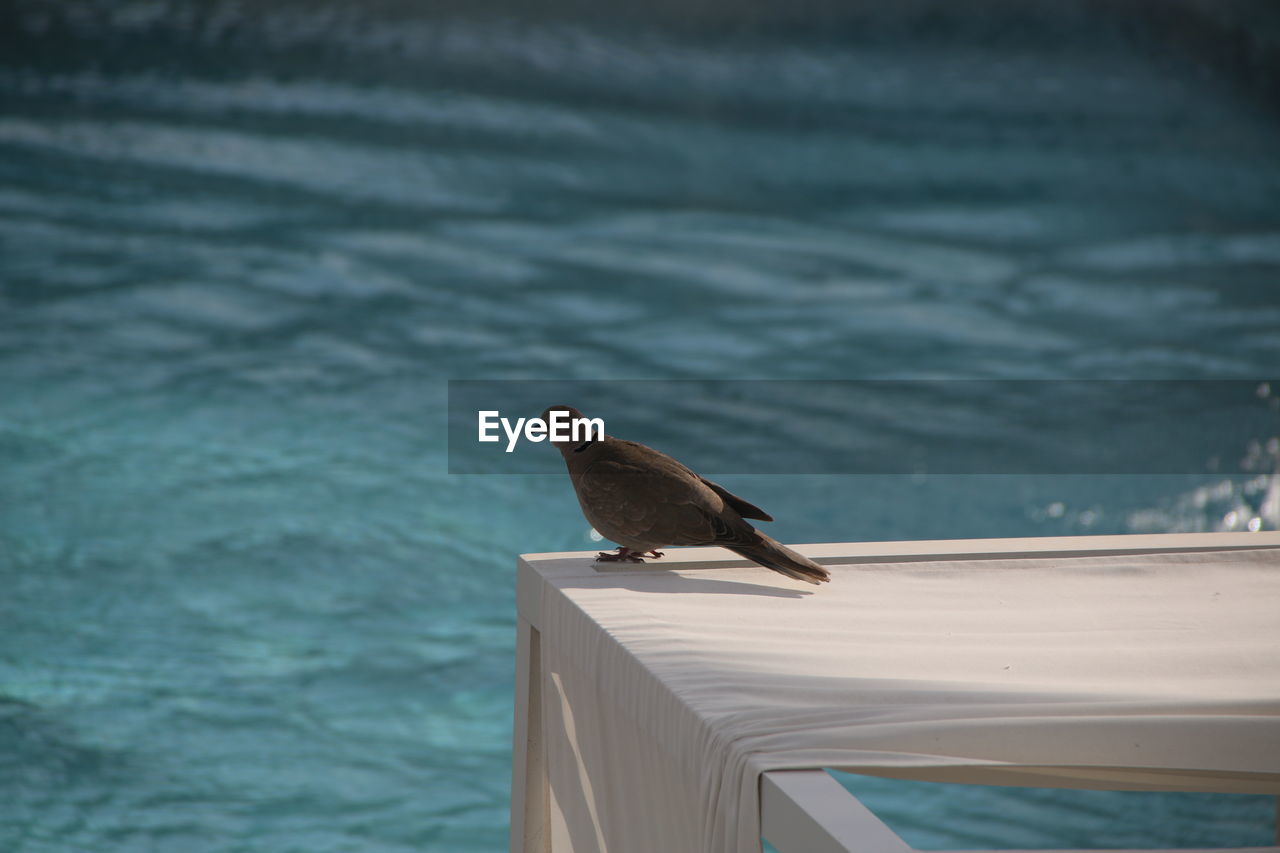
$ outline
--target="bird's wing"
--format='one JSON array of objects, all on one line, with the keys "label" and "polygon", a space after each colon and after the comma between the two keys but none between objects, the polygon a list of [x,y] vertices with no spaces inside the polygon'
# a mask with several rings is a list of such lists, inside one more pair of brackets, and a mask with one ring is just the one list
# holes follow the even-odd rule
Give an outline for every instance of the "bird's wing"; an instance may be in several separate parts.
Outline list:
[{"label": "bird's wing", "polygon": [[[653,467],[671,471],[673,475],[699,482],[717,495],[741,517],[766,521],[773,521],[772,517],[763,510],[731,492],[722,486],[699,475],[677,460],[661,452],[642,444],[624,440],[615,440],[610,444],[611,456],[643,468]],[[710,509],[718,514],[721,509],[717,506],[709,506]]]},{"label": "bird's wing", "polygon": [[770,515],[761,509],[729,491],[718,484],[701,477],[702,482],[717,494],[744,519],[755,519],[770,522],[774,520]]},{"label": "bird's wing", "polygon": [[670,545],[695,545],[751,541],[752,530],[715,490],[678,462],[656,451],[636,445],[649,453],[638,453],[632,448],[621,448],[622,452],[593,461],[579,476],[576,483],[581,504],[599,531],[615,542],[620,538],[659,546]]}]

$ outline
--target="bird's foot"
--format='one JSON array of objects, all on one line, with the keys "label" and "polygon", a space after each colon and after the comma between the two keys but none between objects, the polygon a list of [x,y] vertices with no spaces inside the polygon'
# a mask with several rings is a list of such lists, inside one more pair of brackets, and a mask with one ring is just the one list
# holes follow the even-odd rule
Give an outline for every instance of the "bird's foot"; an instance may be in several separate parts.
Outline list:
[{"label": "bird's foot", "polygon": [[596,559],[597,562],[625,562],[644,563],[640,552],[635,552],[625,547],[619,546],[616,553],[608,552],[599,552]]},{"label": "bird's foot", "polygon": [[658,559],[662,558],[664,556],[664,552],[659,551],[651,549],[650,551],[642,552],[641,556],[649,558]]}]

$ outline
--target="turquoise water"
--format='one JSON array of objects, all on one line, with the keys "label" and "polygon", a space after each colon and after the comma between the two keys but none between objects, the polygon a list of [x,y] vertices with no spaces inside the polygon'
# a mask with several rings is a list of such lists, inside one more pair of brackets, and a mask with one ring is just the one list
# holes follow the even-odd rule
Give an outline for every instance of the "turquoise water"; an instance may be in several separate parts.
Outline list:
[{"label": "turquoise water", "polygon": [[[615,19],[553,3],[519,15],[493,5],[430,14],[405,3],[19,2],[0,13],[0,851],[498,851],[506,846],[515,553],[593,546],[564,479],[446,474],[445,381],[452,378],[1015,378],[1266,379],[1280,364],[1280,170],[1270,28],[1181,3],[1164,17],[1069,3],[1019,13],[988,3],[963,14],[916,2],[891,12],[704,7],[695,17],[664,7]],[[795,541],[1277,528],[1280,518],[1274,447],[1222,447],[1221,453],[1254,459],[1250,473],[1143,476],[734,476],[725,482],[779,517],[771,533]],[[886,785],[869,795],[917,844],[1059,846],[1100,840],[1130,808],[1125,797],[965,789],[960,817],[930,795]],[[1263,844],[1271,837],[1273,800],[1163,797],[1147,809],[1154,843]],[[788,434],[777,415],[745,407],[718,415],[738,429]],[[663,430],[663,400],[639,400],[630,438]],[[965,423],[939,422],[939,435],[964,435]]]}]

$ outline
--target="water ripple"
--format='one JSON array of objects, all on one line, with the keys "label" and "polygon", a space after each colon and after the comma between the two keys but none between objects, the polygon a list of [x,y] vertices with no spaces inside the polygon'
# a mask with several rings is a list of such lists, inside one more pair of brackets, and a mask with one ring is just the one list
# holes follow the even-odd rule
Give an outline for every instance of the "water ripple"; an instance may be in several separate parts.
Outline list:
[{"label": "water ripple", "polygon": [[[1266,377],[1280,361],[1280,230],[1274,116],[1237,57],[1267,62],[1263,29],[1175,2],[1157,18],[1119,9],[1103,20],[1078,3],[1031,10],[1012,21],[930,2],[839,10],[808,20],[782,9],[710,7],[612,22],[555,13],[429,15],[396,2],[21,0],[0,18],[0,408],[0,848],[25,850],[504,850],[509,757],[514,553],[593,547],[564,477],[448,475],[444,379],[459,378]],[[795,541],[1269,528],[1280,524],[1276,479],[1265,440],[1250,452],[1261,466],[1242,477],[731,477],[731,486],[776,513],[775,535]],[[684,397],[636,400],[620,432],[663,446],[681,430],[732,454],[747,434],[778,448],[960,443],[988,453],[1037,441],[991,419],[987,400],[868,399],[850,410],[789,384],[765,405]],[[1100,827],[1128,806],[972,791],[949,821],[911,794],[894,794],[886,807],[906,828],[945,846],[1080,842],[1047,835],[1049,825]],[[1258,843],[1258,804],[1231,811],[1216,803],[1195,814],[1230,843]]]}]

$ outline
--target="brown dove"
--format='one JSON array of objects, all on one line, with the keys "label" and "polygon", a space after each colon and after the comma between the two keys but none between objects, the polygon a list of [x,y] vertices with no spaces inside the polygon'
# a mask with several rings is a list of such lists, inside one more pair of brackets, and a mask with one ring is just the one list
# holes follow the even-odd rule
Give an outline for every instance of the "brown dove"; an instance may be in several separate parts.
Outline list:
[{"label": "brown dove", "polygon": [[[596,531],[619,546],[616,553],[601,552],[597,561],[643,562],[643,557],[661,558],[659,548],[676,545],[719,545],[783,575],[816,584],[829,580],[828,570],[755,529],[744,519],[773,520],[767,513],[717,484],[702,477],[672,457],[644,445],[607,435],[587,441],[552,441],[563,456],[583,514]],[[542,421],[549,422],[550,411],[566,411],[573,420],[583,417],[579,411],[568,406],[554,406],[543,412]]]}]

